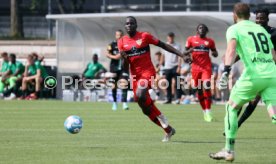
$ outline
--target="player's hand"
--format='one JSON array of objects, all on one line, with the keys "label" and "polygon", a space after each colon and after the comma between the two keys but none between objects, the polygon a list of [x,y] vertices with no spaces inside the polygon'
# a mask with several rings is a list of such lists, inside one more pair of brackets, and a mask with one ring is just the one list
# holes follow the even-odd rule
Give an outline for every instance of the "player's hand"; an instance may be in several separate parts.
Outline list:
[{"label": "player's hand", "polygon": [[223,90],[228,88],[228,84],[229,78],[228,79],[229,74],[227,72],[223,72],[220,79],[219,80],[218,86],[219,90]]},{"label": "player's hand", "polygon": [[216,53],[212,53],[212,56],[216,58],[217,56],[218,58],[218,54]]},{"label": "player's hand", "polygon": [[181,68],[179,65],[176,70],[176,73],[179,74],[180,74]]},{"label": "player's hand", "polygon": [[190,54],[189,56],[184,56],[183,58],[184,62],[188,63],[189,64],[193,63],[192,62],[192,60]]},{"label": "player's hand", "polygon": [[123,50],[121,53],[120,51],[121,56],[125,59],[127,59],[128,56],[127,55]]}]

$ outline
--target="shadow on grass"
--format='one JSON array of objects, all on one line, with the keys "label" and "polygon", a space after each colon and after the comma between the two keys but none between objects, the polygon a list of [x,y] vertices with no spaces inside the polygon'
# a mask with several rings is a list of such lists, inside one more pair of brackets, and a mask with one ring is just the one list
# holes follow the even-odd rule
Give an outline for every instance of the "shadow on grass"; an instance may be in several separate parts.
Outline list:
[{"label": "shadow on grass", "polygon": [[87,147],[90,149],[96,149],[94,150],[99,149],[107,149],[107,147],[94,146]]},{"label": "shadow on grass", "polygon": [[274,140],[275,142],[276,138],[276,137],[266,137],[254,138],[240,137],[241,138],[237,138],[237,140],[244,140],[248,141],[257,140]]},{"label": "shadow on grass", "polygon": [[226,142],[212,141],[173,141],[171,142],[176,143],[191,144],[202,144],[207,143],[205,144],[219,143],[224,143]]}]

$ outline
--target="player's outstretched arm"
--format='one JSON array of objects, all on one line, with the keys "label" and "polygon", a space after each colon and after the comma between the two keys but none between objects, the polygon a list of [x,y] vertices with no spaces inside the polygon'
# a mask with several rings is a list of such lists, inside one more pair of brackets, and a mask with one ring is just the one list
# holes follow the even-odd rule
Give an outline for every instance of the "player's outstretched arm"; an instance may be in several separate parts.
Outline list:
[{"label": "player's outstretched arm", "polygon": [[184,54],[183,54],[178,50],[168,44],[161,41],[159,41],[159,44],[158,42],[157,46],[162,48],[167,51],[177,55],[178,57],[179,55],[182,59],[184,56]]}]

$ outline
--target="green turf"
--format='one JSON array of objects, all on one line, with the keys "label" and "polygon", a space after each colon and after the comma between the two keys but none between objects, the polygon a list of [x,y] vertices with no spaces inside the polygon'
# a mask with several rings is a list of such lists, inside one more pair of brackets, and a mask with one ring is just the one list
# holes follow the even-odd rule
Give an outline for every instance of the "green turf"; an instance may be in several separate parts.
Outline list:
[{"label": "green turf", "polygon": [[[208,158],[208,153],[216,151],[220,149],[224,146],[224,139],[222,135],[224,110],[224,106],[214,106],[213,112],[217,122],[207,123],[203,121],[203,117],[198,105],[158,105],[162,111],[167,117],[172,125],[176,128],[177,132],[171,143],[160,143],[163,136],[163,131],[148,120],[141,112],[136,104],[130,104],[131,111],[123,111],[121,110],[114,112],[110,109],[112,105],[105,103],[72,103],[57,101],[0,101],[0,163],[16,163],[20,164],[25,163],[32,164],[45,163],[49,164],[56,163],[132,163],[167,163],[172,164],[179,163],[194,164],[205,163],[217,163]],[[264,107],[260,107],[240,130],[238,136],[236,147],[236,163],[276,163],[276,139],[275,126],[272,125],[270,120]],[[84,122],[84,126],[80,133],[75,135],[67,133],[63,127],[64,119],[70,115],[77,115],[81,116]]]}]

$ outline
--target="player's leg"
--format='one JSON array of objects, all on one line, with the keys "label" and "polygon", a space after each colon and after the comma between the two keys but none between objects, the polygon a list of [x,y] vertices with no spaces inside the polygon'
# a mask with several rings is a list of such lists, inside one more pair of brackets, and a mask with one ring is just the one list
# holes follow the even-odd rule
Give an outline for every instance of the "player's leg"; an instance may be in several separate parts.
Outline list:
[{"label": "player's leg", "polygon": [[205,108],[205,119],[207,122],[211,122],[213,119],[211,112],[212,97],[211,88],[211,71],[203,71],[202,73],[203,87],[202,85],[204,98]]},{"label": "player's leg", "polygon": [[16,94],[14,92],[16,91],[17,87],[17,82],[21,77],[12,76],[7,79],[8,87],[3,93],[3,96],[6,98],[4,99],[10,100],[16,98]]},{"label": "player's leg", "polygon": [[[159,110],[155,105],[150,96],[148,92],[148,87],[146,87],[139,81],[136,83],[135,81],[133,84],[134,97],[138,102],[138,104],[142,110],[145,115],[149,117],[150,120],[162,128],[166,133],[166,135],[162,141],[165,142],[169,141],[169,140],[173,134],[174,136],[175,131],[169,124],[166,118]],[[141,84],[142,86],[139,85]]]},{"label": "player's leg", "polygon": [[261,96],[267,107],[268,113],[269,113],[269,117],[272,119],[272,123],[275,124],[276,124],[276,84],[275,86],[276,82],[276,78],[272,78],[274,79],[269,79],[269,86],[264,90],[260,93]]},{"label": "player's leg", "polygon": [[257,82],[241,79],[240,79],[234,87],[231,92],[229,101],[226,105],[226,113],[224,121],[225,127],[226,142],[225,145],[224,149],[216,153],[211,153],[209,156],[214,159],[219,160],[233,161],[234,159],[234,151],[235,141],[237,133],[238,127],[238,117],[237,113],[240,108],[247,102],[248,102],[255,97],[253,96],[256,95],[260,89],[259,90],[258,82],[256,86],[255,83]]},{"label": "player's leg", "polygon": [[113,103],[112,104],[112,110],[115,111],[117,110],[117,89],[118,75],[117,73],[113,73],[116,74],[115,77],[112,78],[112,80],[114,83],[112,90]]},{"label": "player's leg", "polygon": [[18,81],[18,77],[14,76],[10,77],[8,80],[9,88],[13,88],[16,84],[17,79]]},{"label": "player's leg", "polygon": [[128,85],[128,74],[123,72],[121,75],[122,78],[120,79],[124,81],[124,84],[122,90],[122,96],[123,108],[124,110],[128,110],[129,108],[127,103],[127,99]]},{"label": "player's leg", "polygon": [[164,103],[167,104],[171,103],[172,99],[172,76],[173,78],[171,69],[166,69],[168,70],[164,70],[165,77],[168,82],[169,85],[168,86],[166,90],[167,90],[167,101]]},{"label": "player's leg", "polygon": [[2,81],[2,77],[0,77],[0,93],[3,93],[5,86],[5,84],[3,80]]},{"label": "player's leg", "polygon": [[[250,101],[248,105],[239,119],[238,123],[238,127],[240,127],[243,123],[246,119],[247,120],[254,111],[255,110],[257,105],[261,98],[259,95],[257,95],[254,100]],[[239,112],[241,111],[241,110],[240,108]],[[239,117],[239,113],[238,114]]]},{"label": "player's leg", "polygon": [[201,75],[203,73],[199,72],[196,72],[192,71],[192,87],[194,90],[195,88],[197,92],[196,95],[203,111],[204,117],[205,120],[205,109],[206,109],[204,97],[202,86]]},{"label": "player's leg", "polygon": [[180,78],[180,74],[178,73],[177,72],[177,67],[175,67],[174,70],[173,74],[174,73],[173,77],[175,80],[175,87],[177,100],[175,102],[176,104],[180,104],[180,101],[183,94],[183,91],[180,86],[181,86],[180,81],[177,79]]},{"label": "player's leg", "polygon": [[43,78],[39,77],[36,77],[35,80],[35,93],[32,97],[31,95],[31,99],[35,99],[39,98],[41,89],[41,83],[43,82]]},{"label": "player's leg", "polygon": [[30,80],[28,77],[23,77],[22,82],[22,88],[21,86],[22,92],[22,97],[23,99],[28,96],[26,95],[28,94],[27,91],[27,86]]}]

